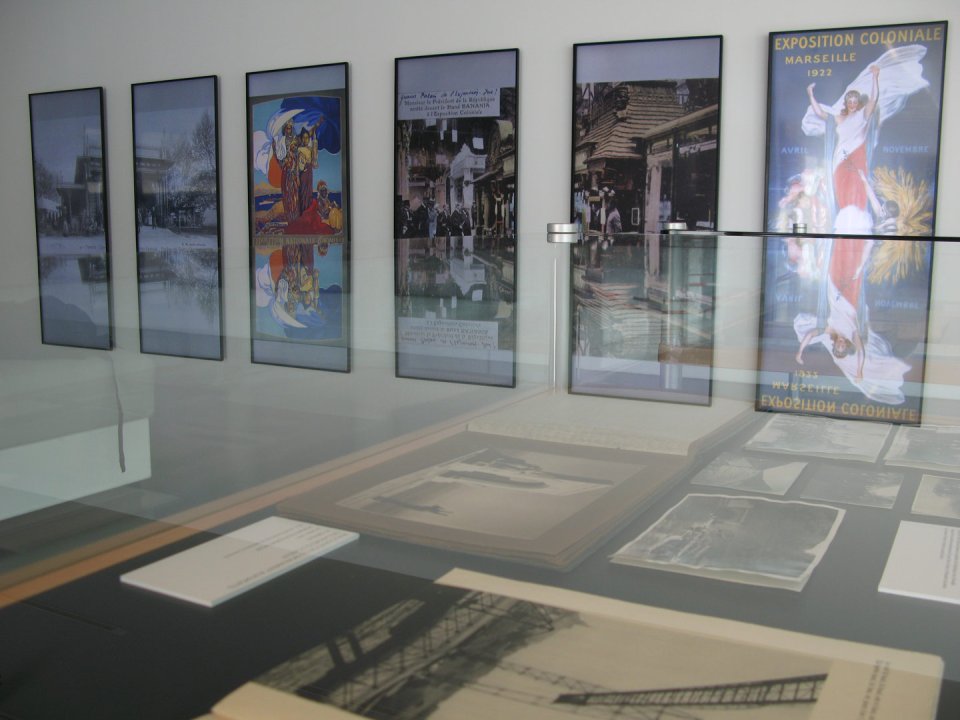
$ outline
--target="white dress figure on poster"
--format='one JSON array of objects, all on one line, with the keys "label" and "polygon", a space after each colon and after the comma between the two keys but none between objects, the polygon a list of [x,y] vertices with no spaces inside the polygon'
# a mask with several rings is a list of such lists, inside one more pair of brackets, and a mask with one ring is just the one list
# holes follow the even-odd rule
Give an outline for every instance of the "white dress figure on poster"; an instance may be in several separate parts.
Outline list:
[{"label": "white dress figure on poster", "polygon": [[810,103],[801,125],[804,135],[824,137],[825,162],[830,171],[825,173],[835,232],[871,234],[875,223],[868,210],[868,198],[860,174],[871,178],[873,167],[873,151],[877,143],[877,134],[883,123],[902,109],[911,95],[930,86],[923,77],[921,61],[926,53],[926,48],[917,44],[889,49],[862,72],[837,101],[830,106],[819,104],[814,95],[815,82],[807,87]]},{"label": "white dress figure on poster", "polygon": [[797,364],[804,365],[803,353],[810,344],[820,343],[826,348],[834,362],[852,384],[872,401],[892,405],[900,405],[906,400],[902,388],[904,375],[911,367],[894,355],[888,341],[870,329],[867,306],[864,301],[863,282],[875,241],[871,239],[837,238],[826,241],[827,272],[823,275],[820,304],[817,315],[800,313],[794,318],[794,329],[800,344],[796,357]]}]

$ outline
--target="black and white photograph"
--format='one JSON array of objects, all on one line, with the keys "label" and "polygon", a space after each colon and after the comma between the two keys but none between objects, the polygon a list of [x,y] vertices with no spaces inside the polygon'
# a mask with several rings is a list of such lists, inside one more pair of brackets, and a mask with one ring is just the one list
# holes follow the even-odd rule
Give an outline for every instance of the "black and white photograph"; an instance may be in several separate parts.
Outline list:
[{"label": "black and white photograph", "polygon": [[960,478],[927,474],[923,474],[913,503],[911,512],[915,514],[960,520]]},{"label": "black and white photograph", "polygon": [[832,541],[844,515],[844,510],[820,504],[773,500],[760,497],[690,494],[668,511],[642,534],[616,552],[610,559],[614,563],[657,569],[741,583],[801,591]]},{"label": "black and white photograph", "polygon": [[520,450],[509,451],[491,448],[470,453],[448,462],[394,479],[342,500],[339,505],[364,512],[438,526],[515,538],[534,539],[587,506],[635,474],[641,468],[632,464],[582,459],[571,456]]},{"label": "black and white photograph", "polygon": [[636,452],[604,447],[583,447],[467,431],[447,435],[425,446],[386,452],[350,473],[278,503],[277,513],[294,519],[324,524],[401,542],[567,570],[575,566],[617,529],[681,481],[688,462],[684,456]]},{"label": "black and white photograph", "polygon": [[874,469],[851,468],[836,465],[818,467],[808,481],[801,495],[805,499],[860,506],[890,509],[894,506],[904,478],[901,473],[878,471]]},{"label": "black and white photograph", "polygon": [[47,344],[103,349],[113,348],[112,307],[102,88],[83,89],[30,95],[30,107],[42,341]]},{"label": "black and white photograph", "polygon": [[141,352],[216,360],[223,358],[222,321],[221,245],[219,214],[219,163],[217,77],[207,77],[137,84],[132,87],[135,198]]},{"label": "black and white photograph", "polygon": [[808,463],[727,451],[722,453],[700,470],[691,480],[693,484],[726,488],[750,492],[757,492],[781,496],[785,495],[805,468]]},{"label": "black and white photograph", "polygon": [[709,405],[711,398],[716,251],[716,237],[663,235],[667,223],[681,223],[691,230],[713,230],[717,227],[722,37],[721,36],[581,44],[574,47],[573,143],[571,214],[584,239],[572,250],[572,321],[570,391],[575,393]]},{"label": "black and white photograph", "polygon": [[885,464],[954,473],[960,472],[960,427],[950,426],[925,426],[921,427],[900,427],[884,459]]},{"label": "black and white photograph", "polygon": [[856,421],[822,418],[798,415],[774,415],[766,424],[745,446],[747,450],[873,462],[877,460],[890,433],[891,425],[862,423]]},{"label": "black and white photograph", "polygon": [[[491,593],[440,588],[386,608],[327,643],[315,646],[257,678],[256,684],[370,718],[404,718],[415,720],[557,719],[578,716],[594,718],[775,719],[812,717],[832,664],[829,658],[802,654],[565,609]],[[336,648],[362,648],[362,655],[342,656]]]}]

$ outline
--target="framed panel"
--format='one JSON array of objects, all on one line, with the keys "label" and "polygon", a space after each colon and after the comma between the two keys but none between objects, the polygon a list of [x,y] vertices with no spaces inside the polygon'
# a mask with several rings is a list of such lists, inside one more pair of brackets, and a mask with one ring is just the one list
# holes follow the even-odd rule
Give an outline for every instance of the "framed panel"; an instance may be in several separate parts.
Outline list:
[{"label": "framed panel", "polygon": [[770,34],[766,225],[772,230],[826,234],[819,237],[789,236],[768,238],[764,244],[763,297],[759,350],[758,409],[910,424],[920,424],[933,252],[932,242],[908,238],[933,235],[937,177],[946,22]]},{"label": "framed panel", "polygon": [[113,348],[112,304],[102,87],[34,94],[29,97],[30,109],[42,342],[48,344],[104,349]]},{"label": "framed panel", "polygon": [[788,233],[797,222],[805,225],[808,233],[825,233],[927,236],[934,233],[934,225],[947,22],[771,33],[769,53],[765,228]]},{"label": "framed panel", "polygon": [[574,393],[708,405],[711,399],[716,251],[716,237],[662,234],[666,224],[682,222],[691,230],[715,230],[717,214],[722,37],[713,36],[575,45],[574,52],[572,216],[582,229],[584,241],[571,249],[571,353],[569,389]]},{"label": "framed panel", "polygon": [[247,74],[247,108],[251,294],[251,341],[253,362],[346,372],[350,370],[350,261],[349,257],[350,215],[347,63],[333,64]]},{"label": "framed panel", "polygon": [[396,59],[395,227],[396,374],[403,377],[514,387],[516,380],[516,273],[518,53],[517,49]]},{"label": "framed panel", "polygon": [[219,134],[217,80],[215,76],[132,85],[135,203],[141,352],[211,359],[223,359],[222,302],[222,250],[219,190]]}]

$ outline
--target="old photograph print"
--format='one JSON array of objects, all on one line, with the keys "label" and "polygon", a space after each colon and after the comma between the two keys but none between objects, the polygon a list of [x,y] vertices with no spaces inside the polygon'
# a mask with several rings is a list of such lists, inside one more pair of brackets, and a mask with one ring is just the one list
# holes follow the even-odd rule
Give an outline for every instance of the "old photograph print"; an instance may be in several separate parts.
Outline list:
[{"label": "old photograph print", "polygon": [[262,675],[256,682],[268,688],[339,708],[363,717],[417,720],[559,719],[572,717],[649,719],[658,718],[771,720],[775,718],[811,718],[831,667],[831,660],[564,609],[492,593],[438,587],[415,594],[365,619],[346,632],[308,650]]},{"label": "old photograph print", "polygon": [[757,492],[782,496],[786,494],[806,466],[806,462],[789,460],[728,451],[720,454],[691,478],[691,483],[701,485],[727,488],[751,492]]},{"label": "old photograph print", "polygon": [[827,419],[808,416],[784,414],[771,416],[765,424],[745,445],[746,450],[848,460],[856,460],[872,463],[877,460],[890,434],[891,426],[882,424],[865,424],[853,421]]},{"label": "old photograph print", "polygon": [[960,427],[952,426],[926,426],[922,427],[900,427],[884,459],[884,463],[888,465],[909,467],[954,473],[960,472]]},{"label": "old photograph print", "polygon": [[30,109],[42,340],[49,344],[104,349],[113,347],[109,241],[107,222],[107,198],[101,87],[30,95]]},{"label": "old photograph print", "polygon": [[496,51],[396,59],[395,214],[396,367],[398,376],[504,386],[515,385],[516,314],[515,303],[517,203],[517,50]]},{"label": "old photograph print", "polygon": [[960,520],[960,478],[927,474],[923,474],[910,512],[917,514]]},{"label": "old photograph print", "polygon": [[341,506],[377,515],[436,526],[513,538],[535,539],[595,502],[642,469],[640,465],[616,462],[583,459],[568,455],[559,455],[533,451],[488,448],[469,453],[450,461],[390,480],[340,501]]},{"label": "old photograph print", "polygon": [[222,360],[221,242],[219,216],[219,183],[217,77],[205,77],[134,85],[132,89],[137,249],[141,352]]},{"label": "old photograph print", "polygon": [[582,230],[583,241],[572,249],[572,333],[570,390],[577,393],[704,404],[710,403],[716,266],[716,238],[663,235],[667,223],[683,222],[690,231],[716,229],[718,182],[721,37],[704,37],[575,45],[573,120],[572,217]]},{"label": "old photograph print", "polygon": [[247,80],[252,304],[252,357],[254,362],[339,371],[349,371],[349,201],[347,125],[347,64],[329,65],[247,74]]},{"label": "old photograph print", "polygon": [[827,550],[844,515],[844,510],[824,505],[767,499],[757,497],[690,494],[668,511],[648,529],[613,555],[612,562],[750,584],[801,591]]},{"label": "old photograph print", "polygon": [[827,467],[819,467],[809,479],[801,495],[802,498],[834,503],[891,509],[896,502],[904,477],[902,473],[877,471],[873,468],[867,469],[853,468],[835,465]]}]

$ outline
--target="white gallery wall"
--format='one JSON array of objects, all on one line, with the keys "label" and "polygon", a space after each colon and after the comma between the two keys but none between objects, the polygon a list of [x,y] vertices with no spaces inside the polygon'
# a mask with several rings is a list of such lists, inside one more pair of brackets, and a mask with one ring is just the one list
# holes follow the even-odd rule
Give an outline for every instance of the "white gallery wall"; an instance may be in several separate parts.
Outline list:
[{"label": "white gallery wall", "polygon": [[[768,32],[941,20],[949,20],[936,228],[941,235],[960,235],[960,4],[955,0],[879,1],[866,5],[823,0],[789,3],[742,0],[607,0],[599,4],[573,0],[342,0],[285,0],[277,4],[245,0],[0,0],[0,246],[0,353],[6,358],[78,357],[94,352],[41,347],[40,340],[28,101],[28,93],[103,85],[105,96],[117,355],[138,353],[130,84],[211,74],[220,77],[222,213],[227,366],[249,363],[249,294],[246,203],[245,72],[345,61],[349,63],[352,168],[354,345],[361,364],[364,352],[389,354],[393,347],[393,109],[394,57],[516,47],[520,49],[518,314],[520,361],[540,371],[549,367],[552,352],[553,268],[556,263],[562,290],[566,250],[545,243],[545,224],[567,218],[570,187],[572,44],[582,42],[723,34],[719,226],[725,229],[760,229],[763,213]],[[756,302],[759,276],[758,244],[722,245],[718,307],[718,370],[750,370],[755,356],[755,324]],[[947,250],[937,260],[932,340],[951,323],[935,313],[960,312],[960,284],[953,281],[959,257]]]}]

